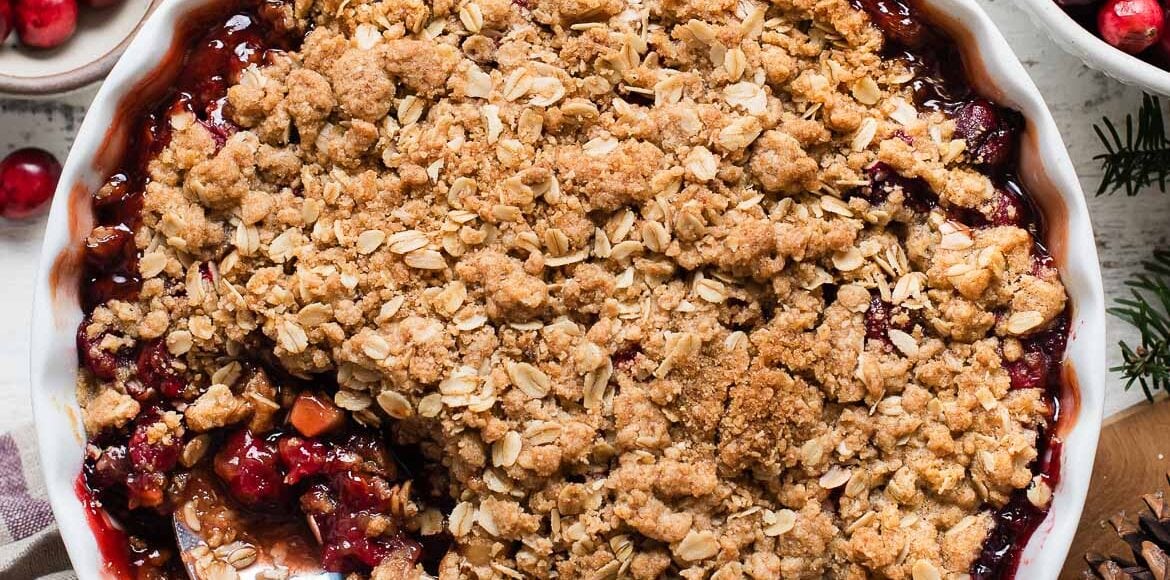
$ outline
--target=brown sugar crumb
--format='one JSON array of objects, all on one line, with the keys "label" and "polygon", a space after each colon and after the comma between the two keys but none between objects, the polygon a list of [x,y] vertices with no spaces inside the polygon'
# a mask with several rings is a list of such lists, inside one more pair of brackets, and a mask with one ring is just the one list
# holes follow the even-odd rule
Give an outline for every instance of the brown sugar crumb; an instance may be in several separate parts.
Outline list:
[{"label": "brown sugar crumb", "polygon": [[[221,144],[183,112],[171,120],[175,136],[152,161],[137,238],[146,285],[139,299],[96,310],[91,335],[108,332],[110,353],[138,340],[161,339],[191,385],[183,420],[193,434],[244,424],[261,433],[281,424],[286,410],[275,377],[336,376],[334,403],[363,425],[382,428],[392,443],[415,445],[442,477],[408,529],[454,539],[438,570],[440,578],[697,578],[952,577],[968,572],[992,526],[991,513],[1031,481],[1038,435],[1051,413],[1037,389],[1015,389],[1005,364],[1025,359],[1022,343],[1056,324],[1068,300],[1056,272],[1039,264],[1032,233],[1018,225],[966,226],[953,216],[992,213],[997,193],[942,114],[916,109],[905,63],[881,59],[881,35],[848,0],[765,4],[727,0],[331,1],[298,1],[295,16],[313,24],[301,48],[247,69],[228,93],[230,119],[241,129]],[[86,430],[123,428],[141,409],[116,376],[86,404]],[[936,192],[937,203],[917,208],[907,185],[880,198],[861,193],[878,162]],[[373,579],[426,577],[395,555],[373,569]],[[258,353],[281,374],[255,371]]]}]

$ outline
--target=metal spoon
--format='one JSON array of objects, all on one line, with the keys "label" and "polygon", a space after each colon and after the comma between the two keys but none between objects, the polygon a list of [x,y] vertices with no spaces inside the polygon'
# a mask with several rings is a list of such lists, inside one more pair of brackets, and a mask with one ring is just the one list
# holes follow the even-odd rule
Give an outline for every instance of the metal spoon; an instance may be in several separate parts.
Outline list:
[{"label": "metal spoon", "polygon": [[[235,571],[239,580],[274,580],[278,579],[297,580],[344,580],[344,575],[340,573],[322,571],[318,560],[308,554],[298,553],[295,568],[277,566],[271,560],[269,546],[256,546],[257,557],[253,563]],[[171,518],[177,543],[181,553],[184,565],[191,580],[212,580],[197,574],[194,558],[189,556],[194,549],[207,545],[206,541],[180,517],[177,511]]]}]

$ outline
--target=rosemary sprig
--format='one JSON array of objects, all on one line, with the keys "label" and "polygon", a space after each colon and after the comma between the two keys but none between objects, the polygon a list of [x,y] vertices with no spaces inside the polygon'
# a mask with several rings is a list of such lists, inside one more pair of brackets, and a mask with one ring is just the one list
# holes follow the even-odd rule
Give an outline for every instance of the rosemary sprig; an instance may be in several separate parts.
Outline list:
[{"label": "rosemary sprig", "polygon": [[1166,136],[1162,109],[1158,98],[1146,93],[1137,114],[1136,125],[1132,115],[1127,115],[1125,121],[1124,139],[1111,119],[1103,118],[1104,129],[1099,125],[1094,125],[1094,129],[1107,152],[1097,156],[1093,159],[1101,162],[1104,174],[1096,194],[1114,193],[1123,188],[1128,196],[1135,196],[1142,188],[1155,184],[1164,194],[1170,174],[1170,141]]},{"label": "rosemary sprig", "polygon": [[1170,251],[1160,250],[1155,252],[1152,259],[1141,263],[1145,271],[1125,283],[1130,289],[1131,297],[1118,299],[1109,312],[1137,329],[1141,337],[1140,346],[1132,347],[1124,341],[1119,342],[1124,363],[1111,369],[1122,374],[1126,380],[1125,387],[1128,391],[1135,383],[1140,385],[1147,398],[1152,400],[1154,390],[1170,391]]}]

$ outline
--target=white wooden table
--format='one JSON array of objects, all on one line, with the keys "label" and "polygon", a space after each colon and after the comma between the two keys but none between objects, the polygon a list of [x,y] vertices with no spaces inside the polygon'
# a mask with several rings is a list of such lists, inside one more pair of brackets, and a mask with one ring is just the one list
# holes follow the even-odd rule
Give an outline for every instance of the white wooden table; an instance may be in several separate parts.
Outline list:
[{"label": "white wooden table", "polygon": [[[1091,124],[1105,114],[1117,119],[1136,109],[1141,99],[1141,91],[1119,84],[1091,70],[1059,49],[1009,0],[980,0],[1001,28],[1047,99],[1076,165],[1084,188],[1091,196],[1099,181],[1100,172],[1092,157],[1101,150]],[[26,223],[0,223],[0,432],[29,417],[27,340],[31,299],[44,219]],[[1147,257],[1153,247],[1168,245],[1167,227],[1170,222],[1170,196],[1151,191],[1132,199],[1123,196],[1089,197],[1109,302],[1122,293],[1122,282],[1139,268],[1139,262]],[[60,100],[32,102],[0,99],[0,154],[32,144],[48,149],[64,159],[93,88]],[[1108,415],[1142,400],[1140,391],[1125,392],[1113,376],[1105,411]],[[1116,344],[1120,338],[1135,340],[1135,333],[1110,319],[1107,341],[1111,366],[1119,360]]]}]

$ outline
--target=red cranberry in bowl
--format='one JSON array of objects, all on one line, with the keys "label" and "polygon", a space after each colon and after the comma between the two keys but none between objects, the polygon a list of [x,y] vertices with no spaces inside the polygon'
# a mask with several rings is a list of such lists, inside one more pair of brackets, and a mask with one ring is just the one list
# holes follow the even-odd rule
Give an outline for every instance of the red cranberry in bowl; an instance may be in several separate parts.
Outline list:
[{"label": "red cranberry in bowl", "polygon": [[62,166],[53,155],[44,150],[33,148],[26,148],[12,152],[0,162],[0,216],[12,219],[21,219],[35,215],[45,208],[52,197],[61,173]]},{"label": "red cranberry in bowl", "polygon": [[1165,27],[1165,15],[1157,0],[1106,0],[1098,13],[1098,29],[1103,39],[1111,45],[1131,54],[1136,54],[1142,52],[1156,43],[1162,34]]},{"label": "red cranberry in bowl", "polygon": [[22,44],[29,47],[46,49],[60,46],[75,33],[78,15],[77,0],[14,0],[15,24],[16,30]]},{"label": "red cranberry in bowl", "polygon": [[11,3],[7,0],[0,0],[0,42],[5,41],[11,32],[13,27],[13,17]]},{"label": "red cranberry in bowl", "polygon": [[288,489],[284,482],[285,477],[281,470],[278,450],[273,438],[262,438],[246,428],[238,431],[229,436],[224,445],[214,459],[214,471],[225,484],[232,497],[249,507],[263,507],[284,503],[288,496]]}]

